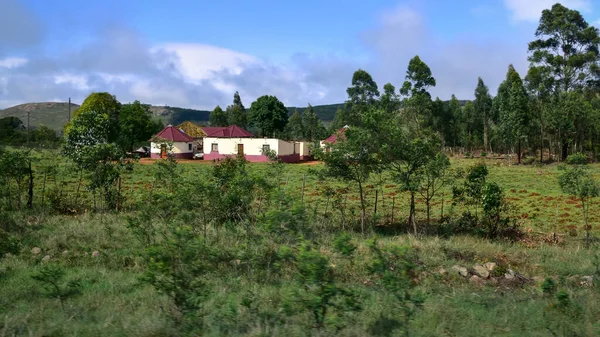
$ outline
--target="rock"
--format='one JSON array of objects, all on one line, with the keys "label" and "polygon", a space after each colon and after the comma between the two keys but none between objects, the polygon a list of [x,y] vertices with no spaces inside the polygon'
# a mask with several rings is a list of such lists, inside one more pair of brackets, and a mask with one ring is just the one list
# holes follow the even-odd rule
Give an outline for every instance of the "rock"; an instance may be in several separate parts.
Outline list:
[{"label": "rock", "polygon": [[440,268],[438,272],[440,275],[444,275],[448,273],[447,272],[444,268]]},{"label": "rock", "polygon": [[457,265],[455,265],[451,267],[451,270],[459,275],[464,277],[468,276],[468,272],[467,268]]},{"label": "rock", "polygon": [[50,255],[45,255],[42,259],[42,261],[46,262],[50,260],[51,259]]},{"label": "rock", "polygon": [[504,276],[507,280],[511,280],[515,279],[516,276],[514,271],[512,269],[508,269]]},{"label": "rock", "polygon": [[593,276],[582,276],[581,279],[581,285],[584,286],[592,286],[593,284]]},{"label": "rock", "polygon": [[481,265],[474,265],[473,268],[475,274],[484,279],[486,279],[488,278],[490,274],[487,268]]},{"label": "rock", "polygon": [[35,248],[32,248],[31,252],[33,255],[37,255],[41,253],[41,248],[37,247],[33,247]]},{"label": "rock", "polygon": [[100,252],[98,251],[93,251],[92,253],[92,257],[98,257],[100,254]]},{"label": "rock", "polygon": [[63,257],[64,256],[68,255],[69,251],[68,253],[68,250],[66,250],[62,252]]},{"label": "rock", "polygon": [[497,264],[493,262],[488,262],[483,265],[491,274],[496,268],[497,266]]},{"label": "rock", "polygon": [[471,282],[477,285],[483,285],[485,282],[485,280],[476,275],[474,275],[468,280]]}]

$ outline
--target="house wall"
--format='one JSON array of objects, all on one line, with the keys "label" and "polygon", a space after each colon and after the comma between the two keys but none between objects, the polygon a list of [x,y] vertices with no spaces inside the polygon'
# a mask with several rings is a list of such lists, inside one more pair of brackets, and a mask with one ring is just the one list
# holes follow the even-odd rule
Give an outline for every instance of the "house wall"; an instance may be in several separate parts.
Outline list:
[{"label": "house wall", "polygon": [[[193,145],[191,150],[189,150],[189,144],[194,144],[191,142],[174,142],[173,147],[170,152],[174,155],[175,158],[180,159],[191,159],[193,156]],[[161,143],[157,143],[151,142],[151,158],[161,158]]]},{"label": "house wall", "polygon": [[311,142],[298,142],[300,150],[299,151],[301,160],[311,160],[313,159],[313,155],[311,149]]},{"label": "house wall", "polygon": [[[269,138],[227,138],[205,137],[203,141],[204,145],[204,160],[210,160],[221,159],[230,156],[234,156],[238,154],[238,144],[244,144],[244,154],[247,160],[255,162],[264,162],[268,161],[267,156],[262,153],[263,145],[269,145],[271,150],[274,150],[283,161],[290,162],[300,161],[299,151],[294,151],[299,149],[294,143],[277,139]],[[212,152],[212,143],[218,144],[218,151]]]}]

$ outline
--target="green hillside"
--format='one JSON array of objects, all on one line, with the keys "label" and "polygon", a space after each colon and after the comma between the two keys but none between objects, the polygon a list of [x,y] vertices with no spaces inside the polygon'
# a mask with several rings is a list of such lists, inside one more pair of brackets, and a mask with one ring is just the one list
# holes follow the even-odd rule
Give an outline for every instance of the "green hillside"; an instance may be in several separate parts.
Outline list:
[{"label": "green hillside", "polygon": [[[69,114],[69,103],[63,102],[43,102],[41,103],[28,103],[15,106],[2,110],[0,110],[0,118],[8,117],[12,116],[17,117],[22,121],[24,125],[27,125],[28,113],[32,127],[37,127],[42,124],[56,130],[60,130],[67,123]],[[80,106],[71,102],[71,117]]]}]

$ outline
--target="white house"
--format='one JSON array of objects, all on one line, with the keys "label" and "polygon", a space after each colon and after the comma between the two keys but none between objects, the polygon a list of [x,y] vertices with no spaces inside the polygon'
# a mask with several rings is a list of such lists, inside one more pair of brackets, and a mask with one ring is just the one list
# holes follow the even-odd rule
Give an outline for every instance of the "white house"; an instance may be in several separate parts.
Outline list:
[{"label": "white house", "polygon": [[265,154],[267,150],[273,150],[282,161],[287,162],[297,162],[301,160],[301,156],[309,156],[309,147],[302,142],[285,141],[273,138],[257,138],[247,131],[235,126],[231,126],[224,128],[214,128],[214,130],[207,130],[207,136],[203,138],[204,150],[204,160],[210,160],[221,159],[230,156],[244,155],[247,160],[253,162],[265,162],[269,159]]},{"label": "white house", "polygon": [[186,134],[182,131],[170,125],[151,138],[151,158],[165,158],[170,155],[177,159],[191,159],[193,156],[193,145],[194,139]]}]

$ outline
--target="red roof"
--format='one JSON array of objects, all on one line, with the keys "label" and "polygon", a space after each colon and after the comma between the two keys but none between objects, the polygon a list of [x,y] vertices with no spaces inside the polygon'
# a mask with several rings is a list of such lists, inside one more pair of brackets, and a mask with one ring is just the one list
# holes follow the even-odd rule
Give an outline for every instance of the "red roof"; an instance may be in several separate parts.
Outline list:
[{"label": "red roof", "polygon": [[171,125],[170,124],[152,138],[157,139],[167,140],[173,142],[193,142],[193,139],[182,131],[176,128]]},{"label": "red roof", "polygon": [[338,138],[343,139],[344,133],[348,127],[349,126],[344,126],[344,127],[329,137],[322,141],[325,143],[329,143],[332,144],[336,143],[336,142]]},{"label": "red roof", "polygon": [[235,125],[232,125],[227,127],[204,127],[201,129],[205,132],[207,137],[224,138],[250,138],[255,136],[247,131]]}]

